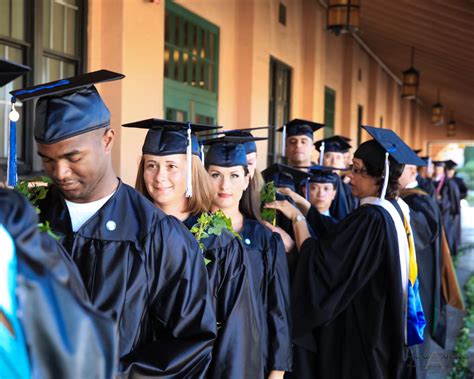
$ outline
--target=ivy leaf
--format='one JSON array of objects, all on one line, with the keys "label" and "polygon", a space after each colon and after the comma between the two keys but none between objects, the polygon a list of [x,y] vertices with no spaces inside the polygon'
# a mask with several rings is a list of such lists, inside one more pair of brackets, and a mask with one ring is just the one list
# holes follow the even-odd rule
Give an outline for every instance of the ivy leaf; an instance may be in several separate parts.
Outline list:
[{"label": "ivy leaf", "polygon": [[273,181],[266,183],[263,187],[261,191],[261,218],[275,226],[276,224],[276,210],[274,209],[264,208],[264,205],[268,203],[276,200],[276,189],[275,185]]}]

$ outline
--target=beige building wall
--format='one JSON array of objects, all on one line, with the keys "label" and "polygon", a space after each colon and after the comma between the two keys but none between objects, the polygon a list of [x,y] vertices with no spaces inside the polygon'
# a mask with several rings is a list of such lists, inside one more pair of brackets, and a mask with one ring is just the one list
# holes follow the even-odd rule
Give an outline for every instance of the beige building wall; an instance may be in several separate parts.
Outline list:
[{"label": "beige building wall", "polygon": [[[357,107],[364,106],[363,123],[378,126],[383,117],[383,126],[395,130],[414,148],[426,148],[428,140],[446,140],[446,127],[433,127],[430,123],[430,107],[400,99],[400,87],[350,35],[335,36],[324,29],[326,20],[325,11],[318,2],[311,0],[281,0],[287,6],[287,23],[285,27],[278,22],[279,0],[176,0],[180,5],[218,26],[220,30],[218,104],[218,123],[228,129],[267,125],[268,120],[270,56],[292,67],[291,118],[299,117],[324,122],[324,87],[328,86],[336,91],[335,133],[346,135],[357,143]],[[165,0],[154,3],[146,1],[116,0],[90,0],[88,10],[88,70],[106,69],[124,73],[127,77],[122,81],[99,85],[99,89],[112,113],[112,125],[117,133],[113,161],[118,174],[126,183],[133,184],[144,138],[145,131],[122,129],[121,124],[146,118],[163,116],[163,68]],[[266,142],[259,142],[259,169],[266,166]],[[456,139],[469,138],[469,132],[466,127],[458,125]],[[321,138],[324,131],[317,131],[315,138]],[[368,139],[367,133],[362,132],[362,141]]]}]

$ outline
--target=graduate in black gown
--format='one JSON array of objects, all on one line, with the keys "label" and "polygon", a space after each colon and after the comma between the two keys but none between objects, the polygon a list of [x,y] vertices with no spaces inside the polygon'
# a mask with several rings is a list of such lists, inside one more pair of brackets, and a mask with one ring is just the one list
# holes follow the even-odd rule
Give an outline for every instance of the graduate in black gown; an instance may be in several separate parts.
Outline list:
[{"label": "graduate in black gown", "polygon": [[[39,231],[37,213],[24,196],[12,190],[0,189],[0,238],[3,257],[0,264],[0,278],[2,290],[10,287],[11,292],[9,296],[2,291],[0,305],[0,377],[25,378],[29,377],[40,378],[112,378],[116,373],[116,326],[113,319],[94,309],[91,305],[77,269],[62,247],[50,236]],[[4,265],[10,256],[10,274],[6,273]]]},{"label": "graduate in black gown", "polygon": [[456,162],[455,162],[451,160],[447,160],[445,164],[446,174],[448,178],[454,180],[454,182],[458,185],[461,199],[467,199],[468,189],[463,179],[457,175],[456,171],[455,169],[457,165]]},{"label": "graduate in black gown", "polygon": [[[307,171],[307,167],[317,164],[311,160],[314,152],[313,137],[314,132],[324,127],[324,124],[314,122],[300,119],[293,119],[278,129],[277,132],[282,132],[282,152],[284,155],[282,163],[285,163],[289,166],[303,171]],[[295,182],[295,188],[299,188],[299,183]]]},{"label": "graduate in black gown", "polygon": [[352,190],[348,182],[348,178],[341,170],[347,170],[349,168],[345,166],[345,154],[348,153],[351,146],[345,137],[337,136],[333,136],[318,141],[314,144],[316,149],[320,154],[319,163],[320,166],[333,167],[340,170],[334,170],[334,171],[339,177],[336,183],[336,197],[332,204],[330,209],[332,216],[339,220],[343,219],[348,214],[358,207],[358,201],[352,194]]},{"label": "graduate in black gown", "polygon": [[458,245],[460,241],[460,202],[461,198],[459,188],[455,181],[449,178],[446,174],[446,161],[434,161],[435,169],[435,175],[433,179],[433,183],[436,189],[436,197],[441,213],[446,234],[451,252],[452,255],[456,255],[458,251]]},{"label": "graduate in black gown", "polygon": [[[203,246],[204,256],[208,261],[206,267],[208,272],[218,328],[217,338],[214,344],[211,364],[207,374],[207,378],[263,378],[263,364],[260,354],[260,346],[257,313],[252,290],[250,266],[246,252],[239,238],[224,229],[217,235],[210,232],[209,227],[205,229],[207,237],[199,239]],[[195,132],[210,130],[214,127],[155,119],[150,119],[123,125],[127,127],[149,128],[142,150],[143,155],[140,163],[136,181],[136,189],[151,201],[165,213],[180,219],[189,230],[197,223],[200,216],[204,213],[208,214],[213,199],[210,178],[199,158],[199,146]],[[187,157],[188,138],[187,128],[191,128],[191,148]],[[187,177],[191,177],[190,187],[192,194],[188,192]],[[188,172],[187,160],[192,160],[191,172]]]},{"label": "graduate in black gown", "polygon": [[445,171],[447,179],[451,182],[453,188],[452,193],[453,202],[459,203],[459,208],[456,208],[453,217],[453,226],[456,242],[457,240],[459,245],[461,241],[461,211],[460,204],[461,200],[466,198],[468,190],[467,187],[462,178],[458,177],[455,170],[457,163],[452,160],[445,160]]},{"label": "graduate in black gown", "polygon": [[247,167],[246,155],[244,146],[231,137],[226,137],[205,142],[210,146],[205,158],[205,166],[211,177],[214,193],[212,211],[222,210],[231,219],[234,230],[240,234],[249,257],[259,313],[259,330],[262,348],[261,355],[264,362],[265,377],[273,379],[282,378],[285,371],[290,371],[292,366],[290,322],[289,276],[285,253],[285,248],[281,238],[259,222],[257,213],[259,209],[252,206],[252,198],[248,188],[250,179]]},{"label": "graduate in black gown", "polygon": [[122,376],[129,377],[143,375],[203,378],[210,363],[213,342],[216,336],[216,324],[204,260],[196,240],[179,221],[166,215],[135,190],[118,179],[112,167],[112,149],[115,133],[110,127],[110,113],[93,84],[124,77],[104,70],[91,73],[11,93],[21,100],[40,96],[35,109],[35,140],[46,172],[53,182],[45,199],[39,203],[41,221],[49,223],[77,266],[91,301],[95,308],[115,317],[118,325],[120,369]]},{"label": "graduate in black gown", "polygon": [[418,174],[416,179],[420,188],[430,196],[436,201],[436,189],[432,179],[433,171],[433,163],[430,157],[425,156],[420,158],[426,163],[426,166],[422,166],[418,167]]},{"label": "graduate in black gown", "polygon": [[406,378],[415,376],[414,368],[406,346],[422,342],[424,323],[416,275],[416,259],[410,227],[408,206],[401,200],[396,200],[398,193],[398,179],[405,163],[419,164],[419,158],[390,130],[380,128],[364,127],[375,138],[362,144],[355,153],[351,177],[354,195],[361,199],[361,206],[349,215],[319,239],[310,238],[304,217],[298,209],[285,202],[276,202],[267,206],[281,211],[293,220],[297,244],[300,251],[298,266],[293,285],[293,311],[294,319],[293,340],[295,347],[293,378]]}]

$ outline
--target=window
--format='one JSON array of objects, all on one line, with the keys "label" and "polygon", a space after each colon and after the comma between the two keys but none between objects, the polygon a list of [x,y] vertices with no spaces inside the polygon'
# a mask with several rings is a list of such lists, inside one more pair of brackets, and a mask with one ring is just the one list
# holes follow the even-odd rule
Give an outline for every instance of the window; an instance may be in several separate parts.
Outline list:
[{"label": "window", "polygon": [[286,7],[284,4],[280,3],[279,4],[279,23],[283,25],[284,26],[286,26]]},{"label": "window", "polygon": [[269,125],[273,125],[277,128],[269,131],[268,148],[268,166],[279,160],[282,155],[281,148],[282,142],[281,144],[282,133],[276,132],[276,129],[289,121],[290,111],[290,100],[291,78],[292,76],[291,67],[272,57],[270,59],[270,76],[269,119]]},{"label": "window", "polygon": [[166,4],[165,21],[164,82],[164,92],[165,114],[175,121],[182,117],[186,120],[197,122],[196,120],[216,122],[217,115],[219,32],[219,28],[206,20],[178,5],[168,0]]},{"label": "window", "polygon": [[325,87],[325,101],[324,108],[325,106],[324,117],[324,122],[325,126],[323,130],[324,130],[324,138],[330,137],[334,135],[335,121],[335,106],[336,94],[334,90],[328,87]]},{"label": "window", "polygon": [[361,143],[362,139],[362,130],[361,126],[363,123],[363,106],[359,105],[358,104],[357,123],[358,127],[357,142],[358,147]]},{"label": "window", "polygon": [[[84,53],[85,49],[86,1],[82,0],[0,0],[0,57],[18,63],[24,64],[31,67],[32,71],[27,75],[0,89],[0,166],[4,168],[6,163],[8,141],[8,116],[10,105],[10,91],[15,89],[72,76],[83,72],[85,58]],[[21,117],[17,126],[18,156],[18,169],[20,175],[41,169],[41,162],[34,154],[33,124],[33,101],[24,104],[18,103]]]}]

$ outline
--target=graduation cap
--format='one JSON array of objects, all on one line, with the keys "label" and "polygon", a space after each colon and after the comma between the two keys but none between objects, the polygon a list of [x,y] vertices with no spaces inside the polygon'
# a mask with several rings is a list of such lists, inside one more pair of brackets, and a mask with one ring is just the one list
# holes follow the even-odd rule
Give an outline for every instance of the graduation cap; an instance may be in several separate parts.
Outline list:
[{"label": "graduation cap", "polygon": [[305,172],[283,164],[278,163],[274,163],[266,169],[261,172],[265,182],[269,182],[273,181],[276,187],[283,187],[288,188],[295,192],[299,192],[296,187],[304,182],[309,183],[310,173]]},{"label": "graduation cap", "polygon": [[2,59],[0,59],[0,87],[2,87],[10,82],[23,75],[32,70],[30,67],[19,64]]},{"label": "graduation cap", "polygon": [[200,156],[201,150],[195,133],[205,131],[215,130],[221,127],[191,123],[152,118],[121,125],[124,127],[130,128],[149,129],[142,147],[142,154],[147,154],[161,156],[176,154],[187,154],[187,182],[186,197],[192,197],[192,155]]},{"label": "graduation cap", "polygon": [[[14,101],[12,101],[12,107],[9,116],[9,139],[7,173],[7,185],[12,187],[16,185],[17,181],[17,162],[16,123],[19,119],[19,113],[16,111]],[[23,75],[31,70],[29,67],[15,63],[0,58],[0,87],[2,87],[10,82]]]},{"label": "graduation cap", "polygon": [[247,159],[247,153],[244,146],[245,142],[264,140],[267,138],[261,137],[251,137],[227,136],[225,135],[222,137],[206,139],[201,141],[204,145],[210,146],[205,158],[205,166],[208,167],[214,165],[224,167],[242,166],[246,167],[248,166]]},{"label": "graduation cap", "polygon": [[35,111],[35,122],[34,133],[36,141],[43,144],[51,144],[97,129],[110,126],[110,112],[93,84],[125,78],[124,75],[105,70],[93,72],[10,92],[14,98],[23,101],[39,98]]},{"label": "graduation cap", "polygon": [[417,154],[418,154],[423,150],[421,149],[413,149],[413,151]]},{"label": "graduation cap", "polygon": [[304,135],[308,137],[313,141],[313,133],[325,126],[324,124],[314,122],[297,118],[290,121],[277,130],[277,132],[283,132],[282,143],[282,154],[285,155],[286,145],[286,138],[293,136]]},{"label": "graduation cap", "polygon": [[337,174],[333,172],[336,168],[325,166],[315,165],[310,167],[309,168],[309,172],[311,176],[309,180],[310,183],[330,183],[336,186],[338,178]]},{"label": "graduation cap", "polygon": [[455,168],[457,165],[457,163],[450,159],[445,161],[445,165],[446,169],[450,170]]},{"label": "graduation cap", "polygon": [[446,163],[446,161],[432,161],[433,165],[436,167],[445,167]]},{"label": "graduation cap", "polygon": [[376,167],[384,169],[384,181],[380,197],[384,200],[385,196],[389,177],[389,157],[400,164],[406,164],[418,166],[425,166],[426,164],[394,131],[387,129],[368,126],[361,126],[375,139],[367,141],[360,145],[354,155],[355,158],[359,158]]},{"label": "graduation cap", "polygon": [[[253,137],[252,133],[250,132],[257,130],[268,130],[275,127],[271,126],[263,126],[261,127],[257,127],[240,129],[228,130],[220,132],[224,135],[228,136],[243,137]],[[258,152],[257,151],[257,147],[255,141],[247,141],[249,142],[244,142],[244,146],[247,154],[254,153]],[[269,139],[265,137],[264,137],[264,139]]]},{"label": "graduation cap", "polygon": [[344,153],[348,151],[351,147],[351,146],[347,141],[346,137],[336,136],[332,136],[327,138],[317,141],[314,145],[316,149],[320,152],[320,166],[323,162],[323,157],[324,153],[329,152],[333,152]]}]

